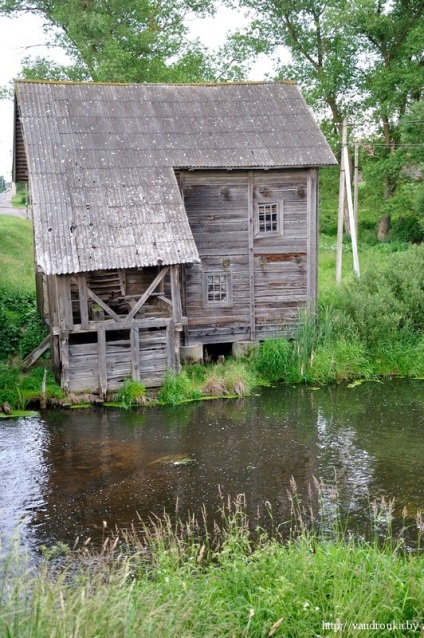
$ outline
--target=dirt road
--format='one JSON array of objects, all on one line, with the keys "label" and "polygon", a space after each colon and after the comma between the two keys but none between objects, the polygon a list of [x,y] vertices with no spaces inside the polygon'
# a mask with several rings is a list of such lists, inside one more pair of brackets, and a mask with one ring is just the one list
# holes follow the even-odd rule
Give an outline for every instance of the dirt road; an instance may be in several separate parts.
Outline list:
[{"label": "dirt road", "polygon": [[11,205],[12,193],[11,191],[7,191],[0,194],[0,215],[8,215],[17,217],[22,218],[28,218],[27,212],[26,208],[16,208]]}]

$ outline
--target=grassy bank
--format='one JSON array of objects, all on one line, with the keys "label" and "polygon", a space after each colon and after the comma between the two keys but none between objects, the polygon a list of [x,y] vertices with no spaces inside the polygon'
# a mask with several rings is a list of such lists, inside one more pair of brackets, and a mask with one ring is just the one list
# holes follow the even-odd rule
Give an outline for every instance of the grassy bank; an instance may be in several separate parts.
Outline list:
[{"label": "grassy bank", "polygon": [[[21,559],[9,558],[0,575],[0,635],[10,638],[115,637],[200,637],[204,638],[286,636],[302,638],[316,636],[418,636],[424,621],[424,555],[419,551],[408,553],[388,534],[384,544],[343,538],[342,530],[333,530],[332,538],[308,528],[298,498],[292,495],[293,523],[289,540],[282,544],[278,532],[271,536],[256,530],[254,543],[239,501],[224,511],[225,521],[212,537],[194,523],[174,524],[166,517],[153,523],[140,534],[124,533],[105,542],[101,551],[92,553],[86,545],[78,551],[70,551],[61,546],[48,553],[50,557],[35,570],[24,566]],[[380,517],[388,514],[388,509],[375,513]],[[418,534],[423,523],[418,519]],[[60,562],[54,559],[62,553]]]},{"label": "grassy bank", "polygon": [[32,224],[29,220],[17,218],[7,215],[0,215],[0,289],[14,294],[17,292],[35,294],[34,269]]}]

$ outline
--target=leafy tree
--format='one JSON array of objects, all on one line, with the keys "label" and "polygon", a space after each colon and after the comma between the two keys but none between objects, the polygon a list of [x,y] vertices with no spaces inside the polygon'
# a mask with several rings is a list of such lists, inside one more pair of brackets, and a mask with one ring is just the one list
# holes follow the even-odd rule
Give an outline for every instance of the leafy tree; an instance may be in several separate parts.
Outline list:
[{"label": "leafy tree", "polygon": [[27,12],[40,15],[46,20],[46,31],[50,37],[50,45],[62,47],[74,62],[71,66],[58,65],[43,58],[25,59],[23,72],[25,77],[34,78],[129,82],[164,82],[197,81],[214,78],[217,74],[227,77],[236,77],[242,72],[240,64],[233,70],[233,63],[223,74],[220,55],[210,59],[200,43],[189,40],[186,19],[191,15],[199,17],[214,14],[214,0],[4,0],[0,0],[0,15],[14,16]]},{"label": "leafy tree", "polygon": [[[388,201],[394,196],[399,186],[405,182],[405,165],[411,162],[411,155],[407,149],[403,150],[399,148],[399,144],[409,142],[402,134],[400,123],[405,116],[421,98],[424,85],[424,62],[422,42],[424,41],[424,3],[420,0],[391,0],[390,2],[378,0],[354,0],[355,9],[352,13],[352,23],[367,63],[361,71],[361,82],[359,86],[363,95],[363,108],[373,111],[375,121],[378,122],[384,145],[380,147],[378,171],[381,175],[385,211],[379,222],[378,234],[380,239],[386,239],[390,225],[392,203]],[[414,143],[423,142],[422,127],[414,127]]]},{"label": "leafy tree", "polygon": [[[362,121],[371,119],[382,144],[370,163],[379,179],[381,198],[388,201],[394,195],[401,180],[403,162],[408,160],[407,155],[396,150],[401,141],[399,122],[410,110],[415,101],[420,100],[424,84],[424,64],[422,43],[424,39],[424,1],[418,0],[238,0],[241,6],[248,8],[257,16],[245,37],[253,49],[273,51],[279,45],[285,45],[291,50],[292,64],[279,67],[279,77],[291,77],[298,82],[307,100],[316,112],[330,113],[333,127],[349,114]],[[383,239],[387,235],[390,219],[388,203],[380,225],[380,235]]]},{"label": "leafy tree", "polygon": [[350,4],[349,0],[240,0],[241,5],[250,9],[257,18],[252,21],[251,26],[245,37],[253,50],[272,52],[281,44],[289,48],[292,60],[290,64],[283,65],[277,64],[278,77],[297,80],[306,99],[316,111],[330,110],[333,123],[340,123],[348,112],[352,111],[353,93],[357,84],[357,51],[353,28],[346,19]]}]

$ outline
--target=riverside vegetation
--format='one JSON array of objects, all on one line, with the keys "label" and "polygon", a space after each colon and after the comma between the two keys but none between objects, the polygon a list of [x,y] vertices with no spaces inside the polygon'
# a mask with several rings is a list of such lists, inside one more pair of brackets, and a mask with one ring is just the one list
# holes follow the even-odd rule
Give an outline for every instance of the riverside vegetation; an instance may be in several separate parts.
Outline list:
[{"label": "riverside vegetation", "polygon": [[[320,240],[319,301],[316,313],[306,310],[300,313],[297,329],[293,340],[271,339],[263,342],[246,357],[205,366],[195,365],[185,366],[179,376],[169,372],[157,398],[160,402],[173,404],[183,401],[215,396],[247,396],[256,385],[283,381],[287,383],[307,382],[317,384],[392,376],[424,377],[424,246],[395,242],[360,246],[361,278],[357,280],[351,273],[351,251],[348,242],[343,245],[344,271],[344,284],[338,288],[335,284],[335,241],[333,236],[322,235]],[[44,372],[37,367],[26,374],[21,373],[21,360],[45,338],[46,330],[35,309],[30,222],[4,217],[0,219],[1,262],[2,278],[0,289],[0,405],[7,401],[12,408],[21,410],[38,399]],[[151,402],[142,385],[128,381],[113,402],[124,407]],[[63,393],[54,382],[53,374],[48,372],[46,395],[51,399],[64,398]],[[69,403],[82,403],[81,398],[70,396]]]},{"label": "riverside vegetation", "polygon": [[[309,498],[302,499],[292,481],[289,495],[292,508],[290,521],[279,524],[267,502],[270,532],[253,526],[246,518],[242,497],[224,504],[212,531],[194,519],[175,521],[168,516],[153,519],[137,532],[133,529],[105,536],[102,548],[92,547],[89,541],[72,549],[60,544],[45,550],[36,564],[16,553],[0,551],[0,635],[10,638],[146,636],[258,637],[273,636],[358,636],[356,625],[363,625],[361,636],[384,636],[416,636],[424,622],[424,559],[421,540],[424,524],[421,513],[416,518],[417,545],[406,549],[403,529],[396,535],[391,528],[393,504],[384,500],[370,504],[370,529],[367,538],[353,538],[337,507],[337,490],[317,483]],[[204,397],[246,395],[259,383],[302,382],[320,383],[392,375],[424,376],[424,247],[395,243],[361,247],[360,257],[363,275],[358,281],[351,274],[350,245],[344,244],[345,285],[337,289],[334,284],[335,238],[323,235],[320,244],[320,298],[317,315],[304,311],[294,340],[266,340],[249,357],[206,366],[186,366],[180,375],[168,375],[157,399],[170,404]],[[16,336],[15,351],[4,351],[0,374],[0,399],[20,408],[37,398],[44,374],[43,366],[22,375],[18,355],[23,356],[38,343],[31,343],[30,321],[24,321],[13,302],[24,296],[29,302],[19,307],[37,321],[32,291],[30,224],[20,219],[19,235],[13,236],[13,221],[9,231],[0,235],[0,241],[8,243],[8,252],[0,250],[3,271],[1,305],[6,329]],[[123,407],[149,402],[144,387],[127,380],[115,400]],[[63,396],[49,371],[45,390],[52,399]],[[29,275],[14,278],[15,266],[27,262]],[[403,526],[410,525],[410,514],[404,513]],[[8,349],[12,338],[5,336],[2,342]],[[27,249],[18,248],[26,236]]]},{"label": "riverside vegetation", "polygon": [[[358,626],[362,625],[361,636],[379,635],[400,637],[418,635],[424,621],[424,558],[419,545],[424,526],[420,515],[416,521],[418,544],[414,551],[405,551],[402,532],[396,537],[391,530],[392,503],[385,501],[370,504],[370,538],[357,540],[347,534],[345,524],[338,514],[337,487],[330,489],[317,481],[308,498],[302,500],[292,479],[290,486],[291,521],[277,526],[270,503],[266,504],[273,531],[250,527],[245,513],[243,495],[223,503],[211,534],[205,522],[173,520],[166,515],[142,526],[141,531],[126,530],[105,538],[101,548],[91,549],[89,540],[72,550],[63,545],[42,549],[43,557],[33,568],[18,554],[9,554],[0,571],[0,634],[9,638],[52,638],[66,636],[93,638],[153,636],[219,638],[223,636],[252,637],[358,636]],[[331,515],[321,521],[317,513],[331,510]],[[386,533],[384,542],[380,540],[383,527]]]}]

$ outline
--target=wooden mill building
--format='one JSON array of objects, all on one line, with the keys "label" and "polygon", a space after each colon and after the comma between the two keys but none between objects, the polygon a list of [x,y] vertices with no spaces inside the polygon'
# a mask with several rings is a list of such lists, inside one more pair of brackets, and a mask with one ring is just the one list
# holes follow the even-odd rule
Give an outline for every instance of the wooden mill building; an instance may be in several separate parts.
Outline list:
[{"label": "wooden mill building", "polygon": [[335,159],[296,86],[290,83],[253,83],[202,85],[149,85],[33,82],[21,81],[16,83],[14,181],[28,182],[33,214],[38,305],[49,326],[53,363],[63,387],[75,391],[89,390],[103,394],[118,387],[128,377],[141,380],[148,386],[160,385],[166,369],[179,370],[181,346],[186,354],[208,345],[257,341],[271,335],[288,334],[300,308],[316,300],[317,260],[318,168],[335,164]]}]

